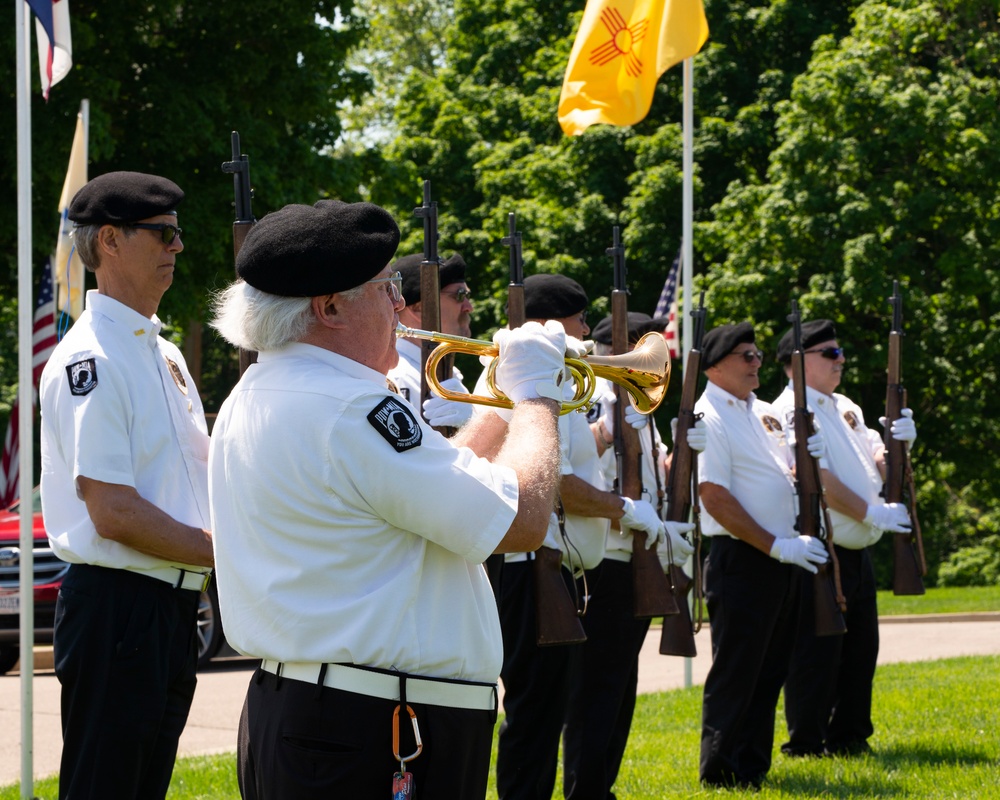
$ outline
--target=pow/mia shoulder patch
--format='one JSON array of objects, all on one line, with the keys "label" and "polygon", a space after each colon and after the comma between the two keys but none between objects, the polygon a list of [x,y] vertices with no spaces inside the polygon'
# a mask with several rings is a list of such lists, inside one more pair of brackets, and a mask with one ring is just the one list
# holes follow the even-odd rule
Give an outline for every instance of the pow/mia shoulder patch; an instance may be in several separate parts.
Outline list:
[{"label": "pow/mia shoulder patch", "polygon": [[399,452],[402,452],[420,445],[422,437],[422,431],[411,410],[394,397],[387,397],[367,415],[368,421],[383,438]]},{"label": "pow/mia shoulder patch", "polygon": [[79,396],[86,395],[98,385],[98,379],[95,359],[90,358],[68,365],[66,368],[71,394]]}]

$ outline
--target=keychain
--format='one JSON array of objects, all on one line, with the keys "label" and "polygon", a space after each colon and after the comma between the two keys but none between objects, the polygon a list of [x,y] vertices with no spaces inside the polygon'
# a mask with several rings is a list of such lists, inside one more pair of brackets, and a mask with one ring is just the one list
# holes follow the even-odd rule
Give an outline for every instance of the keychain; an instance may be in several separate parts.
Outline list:
[{"label": "keychain", "polygon": [[415,788],[413,774],[406,771],[405,763],[420,755],[422,751],[422,744],[416,714],[410,706],[406,704],[406,710],[410,717],[413,729],[416,746],[416,750],[411,755],[404,757],[399,754],[399,714],[401,706],[397,705],[393,713],[393,749],[394,757],[399,760],[401,770],[393,775],[392,792],[392,800],[412,800],[415,796],[414,792]]}]

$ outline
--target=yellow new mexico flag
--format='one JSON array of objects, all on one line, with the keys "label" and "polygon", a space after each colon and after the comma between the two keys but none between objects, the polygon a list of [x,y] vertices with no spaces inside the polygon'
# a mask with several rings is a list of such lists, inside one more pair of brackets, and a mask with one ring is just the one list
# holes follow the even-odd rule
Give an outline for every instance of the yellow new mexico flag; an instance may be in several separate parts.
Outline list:
[{"label": "yellow new mexico flag", "polygon": [[69,205],[76,193],[87,183],[88,167],[89,102],[83,99],[78,117],[68,168],[59,202],[60,226],[56,249],[54,270],[58,289],[57,309],[68,314],[76,320],[83,310],[84,266],[74,248],[74,244],[71,238],[72,224],[68,218]]},{"label": "yellow new mexico flag", "polygon": [[649,112],[657,79],[665,70],[698,52],[708,38],[708,26],[701,0],[588,0],[570,57],[558,108],[558,119],[566,135],[578,135],[592,124],[603,123],[621,126],[636,124]]}]

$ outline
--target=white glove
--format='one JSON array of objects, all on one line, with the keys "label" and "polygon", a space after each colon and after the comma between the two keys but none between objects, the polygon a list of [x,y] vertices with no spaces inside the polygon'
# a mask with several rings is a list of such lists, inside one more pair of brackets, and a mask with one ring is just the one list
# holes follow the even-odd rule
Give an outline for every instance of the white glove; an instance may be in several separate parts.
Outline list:
[{"label": "white glove", "polygon": [[566,335],[566,356],[578,359],[590,353],[593,349],[595,344],[593,340],[582,340]]},{"label": "white glove", "polygon": [[[900,410],[901,416],[892,422],[890,434],[894,440],[906,442],[911,445],[917,436],[916,427],[912,418],[913,414],[912,410],[908,408],[904,408]],[[880,424],[885,428],[885,416],[879,418]]]},{"label": "white glove", "polygon": [[812,436],[808,438],[806,443],[809,454],[815,459],[820,460],[826,456],[826,445],[825,440],[821,431],[817,430]]},{"label": "white glove", "polygon": [[683,534],[693,531],[695,527],[694,523],[666,522],[664,524],[669,541],[673,565],[682,566],[694,552],[694,546],[690,544]]},{"label": "white glove", "polygon": [[[602,398],[602,413],[597,423],[603,424],[609,436],[613,436],[614,430],[615,406],[617,402],[616,394],[609,394],[606,398]],[[631,403],[627,403],[624,412],[625,422],[636,430],[640,430],[648,424],[648,415],[643,414],[634,408]]]},{"label": "white glove", "polygon": [[800,535],[792,538],[780,538],[775,540],[769,555],[782,563],[790,563],[801,567],[814,574],[819,571],[815,565],[827,563],[828,555],[825,545],[820,539],[805,535]]},{"label": "white glove", "polygon": [[623,534],[629,529],[641,530],[647,532],[646,549],[650,548],[665,540],[665,529],[664,524],[653,507],[648,501],[636,500],[626,497],[622,497],[623,505],[623,515],[620,521],[620,526]]},{"label": "white glove", "polygon": [[[459,402],[445,399],[436,395],[431,395],[423,404],[423,414],[428,423],[434,427],[461,427],[473,416],[474,410],[472,404]],[[441,382],[441,387],[452,392],[464,394],[470,394],[458,378],[453,377]]]},{"label": "white glove", "polygon": [[882,504],[868,504],[864,523],[882,531],[887,531],[895,533],[909,533],[911,529],[911,523],[906,507],[900,503],[890,503]]},{"label": "white glove", "polygon": [[[688,446],[693,450],[700,453],[704,451],[707,445],[707,426],[703,419],[697,419],[693,426],[688,429],[687,438]],[[671,437],[676,449],[677,431],[677,426],[678,420],[675,416],[670,422],[671,430]]]},{"label": "white glove", "polygon": [[537,322],[528,322],[513,330],[499,329],[492,339],[499,349],[498,361],[494,375],[497,386],[515,404],[524,400],[543,397],[562,402],[566,345],[566,337],[562,324],[550,319],[544,326]]}]

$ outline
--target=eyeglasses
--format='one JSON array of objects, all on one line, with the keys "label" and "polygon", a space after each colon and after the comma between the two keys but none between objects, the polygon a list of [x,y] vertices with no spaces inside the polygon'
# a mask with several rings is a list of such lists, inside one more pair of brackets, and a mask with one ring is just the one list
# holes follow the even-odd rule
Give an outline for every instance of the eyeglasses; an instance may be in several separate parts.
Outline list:
[{"label": "eyeglasses", "polygon": [[164,244],[169,245],[178,237],[182,235],[182,229],[174,225],[165,223],[131,223],[123,227],[147,230],[159,231]]},{"label": "eyeglasses", "polygon": [[386,290],[393,303],[398,303],[402,298],[402,294],[401,290],[402,284],[402,276],[400,272],[396,271],[389,276],[384,278],[372,279],[366,283],[388,283]]},{"label": "eyeglasses", "polygon": [[466,288],[462,288],[454,291],[442,291],[441,294],[447,295],[453,297],[459,304],[463,303],[467,300],[471,300],[472,294],[470,289]]},{"label": "eyeglasses", "polygon": [[763,361],[764,352],[756,349],[746,350],[747,351],[732,352],[726,355],[728,356],[738,356],[743,358],[746,363],[751,363],[755,360]]},{"label": "eyeglasses", "polygon": [[834,360],[840,357],[844,354],[844,349],[840,347],[829,347],[815,350],[804,351],[804,353],[819,353],[824,358]]}]

